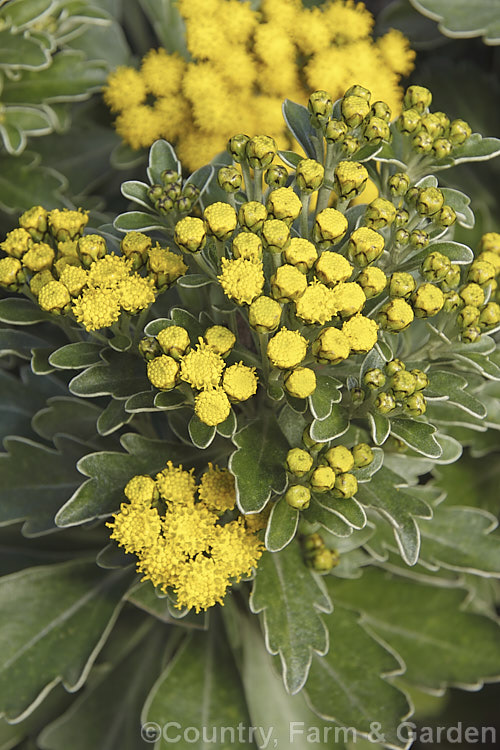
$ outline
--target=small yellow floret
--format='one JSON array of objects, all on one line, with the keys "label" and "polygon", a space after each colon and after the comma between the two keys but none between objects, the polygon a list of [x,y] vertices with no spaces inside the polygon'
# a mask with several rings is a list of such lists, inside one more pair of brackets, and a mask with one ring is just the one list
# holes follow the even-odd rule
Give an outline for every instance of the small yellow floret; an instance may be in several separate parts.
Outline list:
[{"label": "small yellow floret", "polygon": [[195,402],[195,412],[201,421],[210,426],[215,426],[223,422],[229,415],[231,409],[231,405],[225,392],[222,388],[213,388],[215,389],[201,391],[196,397]]},{"label": "small yellow floret", "polygon": [[204,220],[208,233],[214,235],[217,239],[222,240],[228,239],[235,230],[237,223],[237,217],[235,209],[227,203],[217,202],[208,206],[204,212]]},{"label": "small yellow floret", "polygon": [[282,310],[281,305],[277,302],[269,297],[265,296],[261,296],[252,302],[249,308],[249,322],[252,327],[258,331],[265,333],[274,331],[278,326],[280,322]]},{"label": "small yellow floret", "polygon": [[215,325],[208,328],[205,332],[204,337],[207,344],[210,347],[218,354],[223,357],[229,354],[236,341],[236,336],[231,330],[224,326]]},{"label": "small yellow floret", "polygon": [[33,244],[32,246],[23,256],[22,261],[23,265],[33,272],[37,272],[48,269],[52,266],[55,257],[55,253],[51,246],[44,242]]},{"label": "small yellow floret", "polygon": [[89,331],[111,326],[120,316],[120,308],[119,295],[115,289],[99,288],[88,288],[83,291],[82,295],[73,302],[73,309],[75,317]]},{"label": "small yellow floret", "polygon": [[328,322],[336,311],[336,307],[334,306],[333,293],[329,288],[319,281],[315,281],[308,285],[304,293],[296,302],[296,312],[298,316],[308,324],[319,324],[323,325]]},{"label": "small yellow floret", "polygon": [[365,353],[371,350],[377,341],[378,333],[378,326],[376,322],[362,315],[358,314],[353,317],[348,321],[343,324],[342,331],[347,338],[351,349],[353,353]]},{"label": "small yellow floret", "polygon": [[409,40],[403,35],[401,31],[395,29],[391,29],[383,36],[378,38],[376,43],[388,67],[397,73],[406,76],[413,70],[416,53],[410,47]]},{"label": "small yellow floret", "polygon": [[302,211],[302,202],[292,188],[282,187],[274,190],[270,193],[266,203],[266,207],[270,218],[279,219],[284,221],[290,226]]},{"label": "small yellow floret", "polygon": [[307,286],[307,278],[299,269],[292,265],[287,264],[278,267],[278,268],[270,280],[272,296],[279,302],[286,302],[292,300],[297,300],[305,293]]},{"label": "small yellow floret", "polygon": [[20,258],[30,249],[33,244],[31,236],[27,230],[21,227],[19,227],[7,233],[5,240],[0,243],[0,247],[6,254],[15,258]]},{"label": "small yellow floret", "polygon": [[295,237],[291,239],[289,246],[284,250],[284,258],[288,264],[295,266],[304,273],[311,268],[318,256],[315,246],[309,241],[303,238]]},{"label": "small yellow floret", "polygon": [[232,254],[234,259],[241,258],[257,262],[261,260],[262,256],[262,241],[257,235],[247,231],[243,231],[235,237],[232,243]]},{"label": "small yellow floret", "polygon": [[128,500],[133,504],[149,507],[153,501],[158,495],[158,490],[155,482],[149,475],[136,475],[125,485],[124,493]]},{"label": "small yellow floret", "polygon": [[121,308],[133,315],[150,306],[155,300],[155,295],[154,288],[150,279],[143,278],[138,273],[120,282],[118,288]]},{"label": "small yellow floret", "polygon": [[288,329],[284,327],[269,341],[267,348],[267,354],[273,366],[283,369],[290,369],[297,366],[305,357],[307,348],[307,340],[297,331]]},{"label": "small yellow floret", "polygon": [[185,354],[190,345],[190,341],[188,333],[185,328],[175,325],[164,328],[158,333],[156,338],[161,348],[164,353],[177,358]]},{"label": "small yellow floret", "polygon": [[287,377],[284,383],[287,390],[291,395],[297,398],[306,398],[312,394],[316,388],[316,374],[312,369],[305,367],[298,367],[291,372]]},{"label": "small yellow floret", "polygon": [[315,267],[316,273],[319,279],[328,286],[333,286],[341,282],[345,282],[352,275],[353,267],[346,258],[339,253],[331,251],[324,251],[320,256],[316,263]]},{"label": "small yellow floret", "polygon": [[120,111],[124,109],[142,104],[146,97],[146,88],[145,83],[139,72],[132,68],[120,66],[109,75],[106,85],[103,90],[103,94],[104,100],[112,111]]},{"label": "small yellow floret", "polygon": [[350,353],[350,344],[348,339],[344,332],[332,326],[324,329],[319,336],[313,343],[312,348],[313,355],[317,358],[319,362],[326,363],[336,364],[342,361],[348,357]]},{"label": "small yellow floret", "polygon": [[129,278],[131,264],[130,261],[121,256],[110,254],[91,264],[88,274],[88,281],[89,285],[109,288],[114,288],[118,287],[119,283]]},{"label": "small yellow floret", "polygon": [[170,356],[164,354],[149,361],[147,365],[147,375],[152,385],[162,390],[171,390],[177,383],[179,371],[179,365],[177,361]]},{"label": "small yellow floret", "polygon": [[181,250],[192,253],[199,252],[205,246],[206,240],[206,231],[204,223],[201,219],[194,217],[185,217],[177,222],[175,228],[174,237],[175,241]]},{"label": "small yellow floret", "polygon": [[88,211],[84,211],[80,209],[76,210],[60,209],[52,209],[48,215],[48,221],[50,229],[54,237],[59,241],[70,239],[73,240],[81,235],[89,220]]},{"label": "small yellow floret", "polygon": [[71,296],[77,297],[86,285],[88,280],[88,274],[86,270],[78,266],[66,265],[60,275],[60,281],[68,290]]},{"label": "small yellow floret", "polygon": [[241,258],[235,260],[221,259],[222,271],[218,279],[226,295],[238,304],[250,304],[255,298],[261,294],[265,282],[262,264]]},{"label": "small yellow floret", "polygon": [[255,373],[255,368],[249,367],[240,362],[229,367],[224,371],[222,386],[224,390],[231,400],[238,402],[247,400],[256,393],[258,379]]},{"label": "small yellow floret", "polygon": [[155,108],[145,104],[141,104],[123,110],[118,116],[115,123],[115,127],[118,134],[135,150],[148,147],[161,136],[163,125],[162,116],[160,112]]},{"label": "small yellow floret", "polygon": [[198,345],[182,358],[181,365],[181,379],[187,382],[195,388],[200,389],[212,388],[218,386],[225,364],[221,356],[218,354],[200,338]]},{"label": "small yellow floret", "polygon": [[48,284],[44,285],[39,294],[38,298],[38,302],[41,309],[46,311],[59,312],[69,305],[71,298],[66,286],[59,281],[50,281]]},{"label": "small yellow floret", "polygon": [[360,312],[363,308],[366,301],[366,296],[362,288],[356,282],[341,282],[334,287],[331,291],[332,305],[334,314],[338,314],[344,317],[348,317]]},{"label": "small yellow floret", "polygon": [[236,493],[234,476],[226,469],[221,469],[209,462],[207,471],[202,475],[198,491],[200,499],[209,509],[218,513],[222,513],[235,507],[236,501]]},{"label": "small yellow floret", "polygon": [[194,500],[196,488],[196,483],[193,474],[193,470],[188,471],[183,469],[182,465],[175,467],[171,461],[168,461],[166,467],[161,472],[156,475],[156,483],[161,496],[166,501],[174,503],[188,503]]},{"label": "small yellow floret", "polygon": [[[160,97],[170,97],[175,94],[180,90],[182,79],[186,65],[185,61],[176,53],[170,54],[163,48],[156,49],[151,49],[142,59],[140,75],[148,91],[155,96]],[[142,103],[138,101],[137,104]]]},{"label": "small yellow floret", "polygon": [[346,233],[348,226],[348,222],[345,216],[338,210],[331,208],[326,208],[319,212],[316,217],[313,234],[314,241],[323,249],[339,242]]}]

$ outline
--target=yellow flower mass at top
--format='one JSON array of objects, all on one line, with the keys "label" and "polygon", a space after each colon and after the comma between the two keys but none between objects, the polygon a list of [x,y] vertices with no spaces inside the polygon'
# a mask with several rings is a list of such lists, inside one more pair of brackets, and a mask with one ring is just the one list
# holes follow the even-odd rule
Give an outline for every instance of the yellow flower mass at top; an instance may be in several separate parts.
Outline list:
[{"label": "yellow flower mass at top", "polygon": [[335,101],[352,85],[359,84],[372,91],[373,100],[384,100],[396,115],[401,110],[402,92],[399,86],[400,77],[411,72],[415,55],[401,31],[391,30],[375,41],[371,35],[374,19],[363,3],[356,3],[351,0],[330,0],[319,7],[305,8],[300,0],[263,0],[259,11],[238,0],[178,0],[178,8],[185,21],[187,47],[192,59],[188,61],[161,48],[150,50],[143,59],[139,70],[120,66],[109,77],[104,92],[105,101],[116,115],[116,130],[133,149],[148,147],[159,137],[174,142],[182,163],[191,170],[203,165],[223,149],[228,138],[245,124],[245,131],[251,136],[264,132],[275,138],[280,147],[287,147],[288,141],[281,113],[281,103],[286,98],[305,105],[310,90],[326,89]]}]

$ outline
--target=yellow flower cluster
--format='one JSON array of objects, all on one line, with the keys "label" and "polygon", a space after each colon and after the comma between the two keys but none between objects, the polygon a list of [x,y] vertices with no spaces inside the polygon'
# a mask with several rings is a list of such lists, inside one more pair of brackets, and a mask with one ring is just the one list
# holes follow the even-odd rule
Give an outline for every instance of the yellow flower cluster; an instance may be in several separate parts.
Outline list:
[{"label": "yellow flower cluster", "polygon": [[[222,604],[232,582],[251,575],[265,548],[255,533],[255,524],[247,524],[244,517],[232,513],[236,500],[234,479],[229,471],[210,464],[197,485],[193,472],[174,465],[169,461],[164,469],[153,478],[146,475],[135,476],[127,484],[124,491],[127,500],[107,525],[112,529],[111,537],[128,553],[137,555],[137,570],[156,587],[175,596],[177,609],[206,610],[218,603]],[[226,521],[226,513],[231,513],[232,519]]]},{"label": "yellow flower cluster", "polygon": [[[152,385],[161,390],[170,390],[184,382],[188,384],[194,392],[194,411],[201,421],[210,426],[215,426],[225,420],[230,414],[231,404],[246,401],[257,392],[258,378],[254,368],[239,362],[227,366],[224,360],[230,353],[236,341],[236,337],[230,329],[219,325],[210,326],[196,345],[192,346],[187,330],[181,326],[173,325],[161,330],[156,337],[158,354],[148,360],[147,373]],[[149,345],[146,350],[152,351]]]},{"label": "yellow flower cluster", "polygon": [[[0,260],[0,285],[17,292],[24,287],[36,298],[41,309],[56,314],[70,314],[90,332],[110,326],[119,319],[122,311],[133,315],[152,305],[158,292],[166,288],[188,270],[180,255],[151,242],[150,238],[138,232],[131,232],[125,235],[121,243],[121,255],[109,253],[105,239],[97,234],[82,234],[89,218],[87,212],[67,210],[47,210],[37,205],[24,213],[19,220],[19,226],[10,232],[0,246],[6,256]],[[139,269],[145,269],[146,275],[139,274]]]},{"label": "yellow flower cluster", "polygon": [[177,53],[169,54],[163,49],[149,51],[143,59],[139,70],[122,67],[111,73],[104,91],[105,102],[117,114],[116,130],[135,149],[148,146],[161,136],[175,143],[181,160],[190,170],[201,166],[223,149],[228,137],[245,123],[245,131],[251,135],[266,132],[273,136],[281,147],[287,147],[288,142],[281,115],[281,102],[286,97],[301,103],[307,103],[307,91],[326,88],[335,99],[356,82],[371,90],[375,98],[386,101],[396,114],[401,110],[402,94],[398,79],[412,71],[414,56],[407,39],[399,31],[391,30],[377,40],[372,39],[373,17],[363,3],[350,0],[328,0],[319,7],[307,8],[298,0],[263,0],[259,11],[251,9],[250,3],[237,0],[178,0],[178,7],[186,23],[186,41],[191,60],[186,62]]}]

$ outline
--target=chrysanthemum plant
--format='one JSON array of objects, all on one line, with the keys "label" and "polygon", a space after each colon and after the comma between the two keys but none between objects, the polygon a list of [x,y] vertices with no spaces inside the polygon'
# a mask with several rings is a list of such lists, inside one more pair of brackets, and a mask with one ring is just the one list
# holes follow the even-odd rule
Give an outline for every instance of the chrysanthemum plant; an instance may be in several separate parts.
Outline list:
[{"label": "chrysanthemum plant", "polygon": [[[2,665],[0,680],[5,737],[20,737],[40,731],[39,748],[166,745],[177,732],[187,748],[191,737],[233,728],[241,747],[264,746],[268,731],[286,747],[292,721],[294,746],[343,747],[355,734],[394,749],[412,744],[404,719],[412,714],[411,693],[443,691],[448,684],[474,690],[500,675],[500,650],[495,611],[500,545],[493,516],[472,507],[455,507],[432,478],[435,467],[460,460],[463,443],[491,451],[499,422],[500,355],[495,335],[499,328],[500,234],[486,233],[475,251],[453,239],[454,227],[472,228],[475,219],[467,195],[439,185],[434,173],[461,162],[487,159],[499,153],[500,141],[471,133],[467,123],[430,110],[431,92],[415,85],[406,90],[404,112],[393,122],[387,106],[356,85],[334,104],[325,92],[313,92],[307,108],[286,101],[283,115],[300,152],[277,152],[272,137],[234,135],[225,154],[186,179],[170,144],[158,140],[151,149],[147,183],[126,182],[121,191],[140,208],[118,216],[114,224],[90,229],[85,211],[30,209],[1,245],[0,280],[9,292],[0,303],[3,407],[7,414],[2,472],[0,523],[25,525],[1,533],[10,550],[0,588]],[[379,196],[368,204],[360,202],[368,179],[376,185]],[[20,381],[8,371],[20,367]]]}]

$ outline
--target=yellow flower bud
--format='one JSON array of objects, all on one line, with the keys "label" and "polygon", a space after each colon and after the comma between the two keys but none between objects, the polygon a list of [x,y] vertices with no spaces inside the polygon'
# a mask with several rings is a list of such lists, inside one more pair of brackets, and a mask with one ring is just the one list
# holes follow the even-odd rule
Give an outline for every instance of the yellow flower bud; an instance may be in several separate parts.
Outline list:
[{"label": "yellow flower bud", "polygon": [[389,141],[391,138],[391,132],[388,124],[386,120],[372,115],[365,123],[363,130],[363,136],[369,143],[376,144],[380,143],[382,141]]},{"label": "yellow flower bud", "polygon": [[324,324],[330,320],[336,310],[335,303],[333,299],[333,291],[317,280],[309,284],[304,292],[296,302],[296,315],[308,324]]},{"label": "yellow flower bud", "polygon": [[223,357],[227,356],[233,347],[236,341],[236,337],[232,331],[226,327],[218,325],[215,325],[208,328],[205,332],[204,338],[208,346],[214,350],[218,354]]},{"label": "yellow flower bud", "polygon": [[371,350],[377,341],[378,333],[378,326],[376,322],[358,313],[343,324],[342,331],[348,340],[352,353],[366,353]]},{"label": "yellow flower bud", "polygon": [[364,119],[370,112],[370,108],[369,101],[360,96],[354,95],[349,95],[342,98],[341,109],[342,115],[346,123],[350,128],[354,128],[360,125]]},{"label": "yellow flower bud", "polygon": [[280,322],[282,309],[279,303],[267,296],[260,296],[250,304],[249,311],[249,322],[252,328],[262,333],[268,333],[276,330]]},{"label": "yellow flower bud", "polygon": [[167,355],[177,360],[185,355],[190,346],[190,340],[186,329],[180,326],[175,325],[164,328],[157,335],[157,341],[162,351]]},{"label": "yellow flower bud", "polygon": [[321,251],[339,242],[344,236],[348,227],[348,221],[342,213],[332,208],[325,208],[316,215],[313,231],[313,240],[318,246]]},{"label": "yellow flower bud", "polygon": [[231,167],[223,167],[218,170],[217,179],[219,185],[226,193],[235,193],[241,188],[242,182],[242,175],[235,167],[229,166]]},{"label": "yellow flower bud", "polygon": [[348,130],[346,123],[341,120],[332,119],[326,124],[325,129],[325,138],[327,142],[334,143],[341,143],[345,138],[347,134]]},{"label": "yellow flower bud", "polygon": [[340,254],[332,251],[324,251],[317,260],[315,267],[316,274],[323,283],[331,287],[341,282],[345,282],[352,275],[353,267],[346,258]]},{"label": "yellow flower bud", "polygon": [[312,369],[304,367],[298,367],[291,372],[284,380],[284,385],[289,394],[297,398],[306,398],[314,392],[316,388],[316,374]]},{"label": "yellow flower bud", "polygon": [[500,305],[495,302],[489,302],[482,308],[479,317],[479,323],[480,327],[488,328],[489,327],[498,325],[500,322]]},{"label": "yellow flower bud", "polygon": [[411,306],[401,298],[396,297],[383,305],[379,311],[377,317],[379,325],[385,330],[392,332],[398,332],[406,329],[411,324],[414,319],[414,313]]},{"label": "yellow flower bud", "polygon": [[363,267],[368,265],[378,259],[384,250],[384,238],[380,233],[367,227],[361,227],[353,231],[349,240],[348,247],[348,255],[350,260],[357,265]]},{"label": "yellow flower bud", "polygon": [[470,136],[472,132],[470,125],[466,121],[459,119],[455,119],[450,124],[449,133],[448,137],[451,142],[454,146],[462,145]]},{"label": "yellow flower bud", "polygon": [[294,448],[290,450],[289,449],[286,460],[287,469],[293,474],[298,477],[304,476],[309,472],[313,465],[313,457],[306,451],[299,448]]},{"label": "yellow flower bud", "polygon": [[278,188],[285,187],[286,183],[288,179],[288,174],[287,170],[283,167],[278,165],[273,165],[267,169],[264,175],[264,180],[266,184],[272,188]]},{"label": "yellow flower bud", "polygon": [[375,402],[375,407],[377,411],[381,414],[388,414],[396,408],[396,402],[394,396],[389,392],[382,392],[377,395]]},{"label": "yellow flower bud", "polygon": [[478,322],[480,313],[479,309],[477,307],[470,305],[465,305],[460,311],[457,316],[457,322],[460,327],[464,329],[474,325]]},{"label": "yellow flower bud", "polygon": [[282,187],[271,191],[266,202],[266,207],[269,218],[283,220],[289,227],[300,214],[302,209],[302,202],[292,188]]},{"label": "yellow flower bud", "polygon": [[233,258],[241,258],[253,261],[260,261],[262,257],[262,242],[258,235],[245,231],[243,231],[234,238],[232,244],[232,252]]},{"label": "yellow flower bud", "polygon": [[170,390],[174,388],[178,382],[179,372],[179,364],[176,360],[169,356],[164,354],[155,358],[148,362],[147,367],[147,375],[152,385],[162,390]]},{"label": "yellow flower bud", "polygon": [[415,85],[408,87],[404,95],[404,105],[405,109],[414,108],[420,113],[422,113],[431,106],[432,98],[432,93],[427,88]]},{"label": "yellow flower bud", "polygon": [[349,341],[344,333],[335,327],[328,327],[323,329],[319,336],[312,344],[312,352],[314,357],[321,363],[325,363],[336,364],[346,359],[350,353],[350,346]]},{"label": "yellow flower bud", "polygon": [[286,302],[292,300],[297,300],[305,291],[307,287],[307,280],[305,275],[292,265],[285,264],[279,267],[270,280],[272,297],[280,302]]},{"label": "yellow flower bud", "polygon": [[468,283],[460,290],[459,294],[465,305],[472,305],[478,307],[484,304],[485,300],[485,294],[483,289],[476,283]]},{"label": "yellow flower bud", "polygon": [[34,274],[29,283],[31,293],[36,297],[38,297],[40,291],[44,285],[50,282],[55,280],[50,270],[44,270],[35,274]]},{"label": "yellow flower bud", "polygon": [[25,229],[20,227],[13,230],[8,233],[5,240],[0,243],[0,248],[9,256],[16,258],[22,258],[27,251],[33,246],[33,240],[29,232]]},{"label": "yellow flower bud", "polygon": [[362,288],[367,299],[377,296],[384,290],[387,284],[387,278],[384,272],[379,268],[375,266],[370,266],[363,269],[357,278],[356,283]]},{"label": "yellow flower bud", "polygon": [[335,474],[330,466],[320,466],[313,471],[309,480],[311,488],[317,492],[326,492],[332,489],[335,484]]},{"label": "yellow flower bud", "polygon": [[386,378],[383,372],[378,368],[373,368],[366,371],[363,377],[363,384],[371,390],[376,390],[384,386],[386,381]]},{"label": "yellow flower bud", "polygon": [[225,369],[222,382],[222,386],[231,401],[239,402],[247,400],[256,393],[258,380],[254,368],[249,367],[240,362]]},{"label": "yellow flower bud", "polygon": [[389,296],[393,297],[406,299],[410,297],[416,287],[416,281],[408,272],[394,272],[391,277],[389,287]]},{"label": "yellow flower bud", "polygon": [[261,262],[255,262],[241,258],[234,260],[230,260],[222,258],[221,263],[222,271],[218,279],[226,295],[240,305],[245,304],[249,304],[257,297],[261,294],[265,281]]},{"label": "yellow flower bud", "polygon": [[237,217],[235,209],[229,204],[221,202],[217,202],[208,206],[204,212],[204,221],[207,233],[222,241],[227,239],[231,236],[235,229],[237,224]]},{"label": "yellow flower bud", "polygon": [[300,485],[296,485],[289,488],[285,494],[285,500],[290,507],[299,510],[303,510],[309,507],[311,495],[310,490],[306,487]]},{"label": "yellow flower bud", "polygon": [[268,219],[263,223],[262,230],[262,237],[264,248],[270,252],[281,253],[287,248],[290,243],[290,229],[286,222],[276,219]]},{"label": "yellow flower bud", "polygon": [[213,389],[201,391],[195,398],[195,413],[202,422],[210,426],[215,426],[226,420],[231,410],[231,406],[227,396],[222,388],[213,388]]},{"label": "yellow flower bud", "polygon": [[477,257],[477,261],[483,261],[487,262],[493,266],[495,273],[496,277],[500,272],[500,255],[492,251],[482,251]]},{"label": "yellow flower bud", "polygon": [[354,467],[354,458],[352,453],[346,446],[341,445],[328,449],[324,456],[329,465],[333,470],[337,474],[348,472]]},{"label": "yellow flower bud", "polygon": [[152,240],[146,235],[142,233],[133,231],[126,234],[121,241],[120,248],[124,256],[133,260],[133,268],[137,269],[138,268],[145,263],[148,256],[148,253],[152,246]]},{"label": "yellow flower bud", "polygon": [[257,233],[261,231],[265,221],[267,218],[267,210],[261,202],[255,201],[251,201],[242,204],[238,212],[238,221],[241,227],[251,232]]},{"label": "yellow flower bud", "polygon": [[270,165],[274,158],[277,152],[277,148],[276,143],[272,137],[264,135],[252,137],[246,144],[246,157],[250,166],[256,169],[264,169]]},{"label": "yellow flower bud", "polygon": [[358,487],[357,479],[353,474],[347,473],[343,473],[336,477],[333,494],[339,498],[348,499],[352,497],[356,494]]},{"label": "yellow flower bud", "polygon": [[73,302],[73,310],[76,320],[81,323],[85,327],[87,331],[97,330],[110,326],[119,319],[121,310],[120,305],[119,295],[116,289],[102,288],[95,288],[93,287],[84,289],[80,297]]},{"label": "yellow flower bud", "polygon": [[488,251],[495,253],[500,256],[500,233],[490,232],[483,235],[480,242],[479,247],[479,252]]},{"label": "yellow flower bud", "polygon": [[43,270],[50,269],[54,261],[55,255],[54,251],[51,246],[46,243],[36,243],[23,255],[23,265],[33,272],[38,272]]},{"label": "yellow flower bud", "polygon": [[389,190],[391,194],[397,196],[401,196],[405,195],[410,186],[411,182],[409,175],[405,173],[398,172],[393,175],[389,178],[388,183]]},{"label": "yellow flower bud", "polygon": [[415,316],[422,318],[429,317],[437,314],[442,309],[444,302],[444,295],[440,288],[430,283],[424,283],[418,287],[416,291],[412,295],[411,300]]},{"label": "yellow flower bud", "polygon": [[308,563],[316,573],[322,574],[329,573],[339,562],[339,555],[337,551],[328,548],[325,546],[315,552],[308,561]]},{"label": "yellow flower bud", "polygon": [[331,297],[332,301],[333,313],[344,317],[348,317],[359,313],[364,307],[366,300],[366,296],[360,285],[355,282],[341,282],[334,287],[331,291]]},{"label": "yellow flower bud", "polygon": [[289,330],[284,327],[268,342],[267,350],[267,354],[273,366],[282,369],[290,369],[295,367],[305,358],[307,347],[307,340],[297,331],[293,330]]},{"label": "yellow flower bud", "polygon": [[297,185],[303,193],[309,194],[319,189],[323,183],[324,175],[324,169],[323,165],[313,159],[303,159],[297,164],[295,177]]},{"label": "yellow flower bud", "polygon": [[149,276],[153,278],[158,289],[162,289],[172,284],[179,278],[185,274],[189,267],[183,261],[182,256],[167,249],[160,247],[159,242],[148,251],[147,268],[148,266]]},{"label": "yellow flower bud", "polygon": [[40,290],[38,297],[38,303],[43,310],[55,313],[60,313],[70,305],[71,298],[66,286],[59,281],[51,281]]},{"label": "yellow flower bud", "polygon": [[418,392],[405,399],[404,404],[405,411],[413,417],[418,417],[425,413],[426,409],[426,400],[422,393]]},{"label": "yellow flower bud", "polygon": [[24,273],[22,269],[22,265],[19,259],[12,257],[7,257],[0,259],[0,285],[11,290],[16,291],[21,287],[25,280]]},{"label": "yellow flower bud", "polygon": [[230,138],[227,144],[227,149],[230,154],[235,162],[240,163],[246,160],[246,148],[247,144],[250,139],[248,135],[242,134],[237,134]]},{"label": "yellow flower bud", "polygon": [[130,480],[125,487],[124,492],[125,495],[130,502],[139,505],[149,507],[153,501],[159,498],[159,492],[155,482],[150,476],[144,475],[137,475]]},{"label": "yellow flower bud", "polygon": [[19,219],[19,226],[29,234],[33,240],[37,242],[41,240],[48,229],[48,211],[40,206],[34,206],[23,213]]},{"label": "yellow flower bud", "polygon": [[368,179],[368,173],[365,167],[361,163],[353,161],[341,161],[335,169],[334,187],[335,191],[340,198],[347,199],[353,198],[361,194],[365,187]]},{"label": "yellow flower bud", "polygon": [[311,119],[313,126],[317,128],[331,116],[333,109],[333,102],[329,94],[323,90],[316,90],[310,95],[308,103],[308,109],[311,114]]},{"label": "yellow flower bud", "polygon": [[364,443],[359,443],[352,448],[352,452],[354,460],[354,467],[358,469],[366,466],[371,464],[374,458],[373,452],[371,448],[368,444]]},{"label": "yellow flower bud", "polygon": [[200,337],[198,345],[182,357],[180,375],[181,379],[197,389],[210,388],[218,386],[225,364],[221,356],[215,352]]},{"label": "yellow flower bud", "polygon": [[383,198],[375,198],[366,208],[364,218],[364,223],[370,228],[376,230],[390,225],[395,221],[397,212],[396,208],[391,201]]},{"label": "yellow flower bud", "polygon": [[452,153],[453,145],[449,139],[443,137],[439,137],[434,140],[433,144],[432,149],[437,159],[445,159]]},{"label": "yellow flower bud", "polygon": [[416,380],[412,373],[406,370],[402,370],[395,373],[392,377],[390,382],[390,386],[396,399],[403,399],[413,394],[416,389]]},{"label": "yellow flower bud", "polygon": [[291,238],[290,243],[283,253],[284,260],[289,264],[294,266],[303,273],[307,273],[312,267],[318,256],[315,246],[309,241],[305,239],[297,237]]},{"label": "yellow flower bud", "polygon": [[483,286],[491,282],[495,277],[495,267],[490,263],[484,260],[475,260],[471,265],[468,272],[467,279],[470,282],[476,283]]},{"label": "yellow flower bud", "polygon": [[440,189],[433,187],[425,188],[420,190],[417,198],[416,205],[417,212],[423,216],[432,216],[440,211],[444,204],[444,195]]},{"label": "yellow flower bud", "polygon": [[175,224],[174,239],[179,248],[183,251],[191,253],[195,253],[202,250],[206,243],[206,231],[204,223],[201,219],[193,217],[184,217]]},{"label": "yellow flower bud", "polygon": [[48,215],[48,222],[50,230],[55,239],[59,241],[70,239],[74,239],[82,235],[83,231],[89,220],[88,211],[84,211],[80,209],[75,211],[64,209],[53,209]]}]

